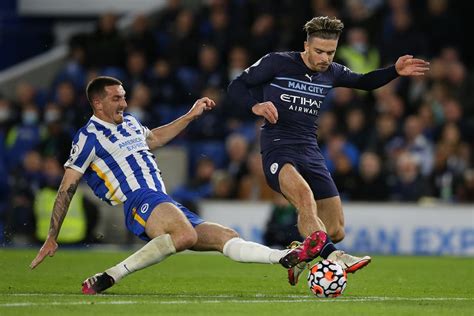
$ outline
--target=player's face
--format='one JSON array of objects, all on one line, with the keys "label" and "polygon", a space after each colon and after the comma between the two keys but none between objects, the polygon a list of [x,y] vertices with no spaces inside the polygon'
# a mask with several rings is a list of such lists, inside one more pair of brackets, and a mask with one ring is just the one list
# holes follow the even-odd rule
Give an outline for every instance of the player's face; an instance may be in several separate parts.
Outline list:
[{"label": "player's face", "polygon": [[114,85],[112,86],[107,86],[104,88],[106,93],[105,97],[99,102],[101,110],[99,118],[105,121],[110,123],[121,124],[124,119],[123,115],[126,108],[127,104],[125,97],[126,93],[122,85]]},{"label": "player's face", "polygon": [[310,69],[314,71],[323,72],[327,70],[329,66],[333,61],[336,50],[338,43],[338,39],[324,39],[316,37],[311,37],[309,41],[305,41],[304,46],[305,50],[303,54],[303,59],[305,63]]}]

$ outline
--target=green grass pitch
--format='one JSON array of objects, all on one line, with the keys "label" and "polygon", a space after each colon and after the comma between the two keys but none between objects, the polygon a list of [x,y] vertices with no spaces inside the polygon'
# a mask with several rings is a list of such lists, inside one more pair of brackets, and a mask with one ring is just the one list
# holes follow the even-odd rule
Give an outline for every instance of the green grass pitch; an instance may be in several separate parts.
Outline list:
[{"label": "green grass pitch", "polygon": [[375,256],[372,263],[362,271],[348,277],[348,285],[343,296],[335,299],[317,299],[311,295],[304,279],[295,288],[288,285],[286,279],[286,271],[278,265],[250,264],[236,263],[221,255],[188,253],[176,255],[157,265],[138,272],[128,277],[102,295],[86,296],[81,294],[81,282],[87,277],[118,263],[132,251],[80,250],[59,249],[54,258],[48,258],[33,272],[27,267],[36,254],[36,250],[0,250],[0,315],[193,315],[379,315],[474,315],[474,258],[432,257]]}]

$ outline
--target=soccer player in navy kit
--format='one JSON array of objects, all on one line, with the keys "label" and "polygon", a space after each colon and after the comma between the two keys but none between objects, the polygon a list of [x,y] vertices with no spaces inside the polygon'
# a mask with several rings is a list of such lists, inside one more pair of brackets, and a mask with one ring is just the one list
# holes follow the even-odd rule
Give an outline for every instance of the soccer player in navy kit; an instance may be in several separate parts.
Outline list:
[{"label": "soccer player in navy kit", "polygon": [[[318,146],[316,133],[319,111],[329,90],[335,87],[344,87],[371,90],[382,86],[399,76],[422,76],[429,68],[429,63],[409,55],[401,56],[394,65],[364,74],[356,74],[346,67],[333,61],[339,38],[344,26],[339,19],[325,17],[316,17],[306,23],[304,27],[307,34],[303,52],[284,52],[267,54],[247,69],[229,85],[228,92],[234,103],[252,110],[254,114],[266,118],[261,131],[261,149],[264,172],[268,183],[274,190],[283,194],[298,210],[298,230],[306,239],[279,261],[288,271],[289,282],[293,285],[297,283],[298,277],[308,262],[318,256],[336,261],[348,272],[352,273],[365,266],[370,262],[371,258],[367,256],[362,258],[355,257],[336,249],[333,242],[337,243],[344,238],[344,217],[340,198],[336,187],[325,165],[324,159]],[[252,96],[252,88],[261,88],[263,92],[263,103]]]},{"label": "soccer player in navy kit", "polygon": [[100,199],[112,205],[124,205],[125,224],[130,231],[148,243],[117,265],[86,279],[83,283],[83,294],[92,294],[101,293],[131,273],[160,262],[175,253],[187,249],[199,251],[216,250],[237,262],[277,263],[289,251],[272,249],[263,245],[241,239],[234,230],[214,223],[207,222],[171,198],[167,193],[158,168],[151,150],[164,145],[179,134],[193,120],[201,116],[203,112],[214,108],[214,101],[206,97],[197,100],[187,113],[170,123],[151,130],[144,126],[133,116],[125,112],[127,105],[125,98],[125,91],[120,81],[111,77],[97,77],[88,84],[86,92],[94,114],[86,125],[78,131],[74,138],[70,157],[65,164],[65,172],[52,211],[50,228],[47,238],[30,266],[33,269],[43,261],[46,256],[53,256],[58,248],[56,240],[72,198],[82,177]]}]

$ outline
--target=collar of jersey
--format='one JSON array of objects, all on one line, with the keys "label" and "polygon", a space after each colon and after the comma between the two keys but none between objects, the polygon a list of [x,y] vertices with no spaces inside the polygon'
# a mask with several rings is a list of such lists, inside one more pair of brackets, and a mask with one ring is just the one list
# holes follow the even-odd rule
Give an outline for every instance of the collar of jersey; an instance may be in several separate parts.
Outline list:
[{"label": "collar of jersey", "polygon": [[100,119],[94,115],[92,115],[91,120],[93,120],[108,128],[112,128],[112,129],[116,128],[116,127],[121,124],[118,124],[118,125],[111,123],[105,121]]}]

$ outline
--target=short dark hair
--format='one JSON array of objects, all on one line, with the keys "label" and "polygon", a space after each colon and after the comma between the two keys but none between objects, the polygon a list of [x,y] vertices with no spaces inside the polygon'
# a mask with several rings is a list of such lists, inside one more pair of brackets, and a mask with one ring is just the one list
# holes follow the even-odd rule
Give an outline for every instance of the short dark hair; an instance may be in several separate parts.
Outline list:
[{"label": "short dark hair", "polygon": [[118,85],[122,85],[121,81],[115,78],[106,76],[100,76],[91,80],[88,84],[86,88],[86,95],[89,102],[92,106],[92,98],[96,96],[103,97],[105,94],[105,87],[108,86]]},{"label": "short dark hair", "polygon": [[345,25],[339,19],[335,18],[330,18],[326,16],[318,16],[320,17],[315,17],[309,21],[305,24],[303,29],[307,32],[307,41],[312,37],[316,37],[324,39],[338,39]]}]

